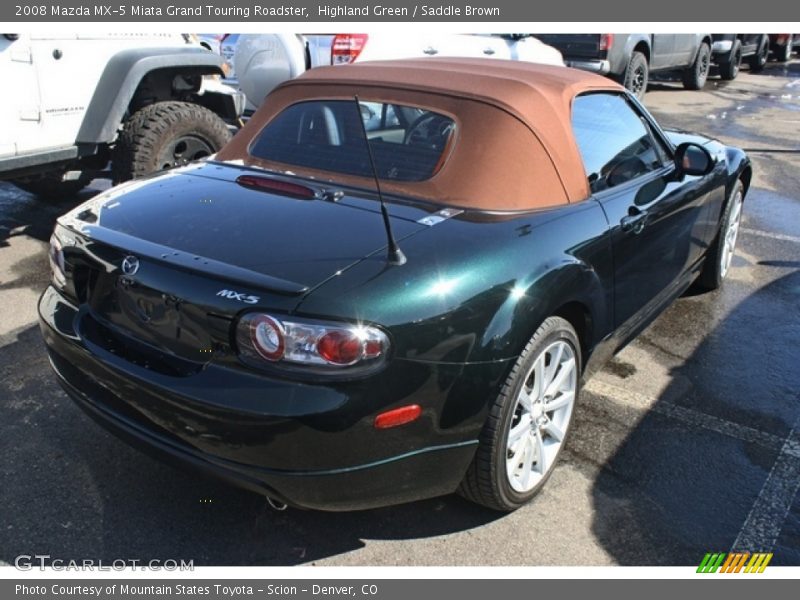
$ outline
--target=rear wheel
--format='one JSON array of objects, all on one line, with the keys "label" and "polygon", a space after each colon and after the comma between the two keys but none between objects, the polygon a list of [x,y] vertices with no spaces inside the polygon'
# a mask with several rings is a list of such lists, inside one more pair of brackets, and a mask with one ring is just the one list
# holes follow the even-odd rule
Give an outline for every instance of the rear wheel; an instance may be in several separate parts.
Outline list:
[{"label": "rear wheel", "polygon": [[225,122],[210,110],[195,104],[185,102],[165,101],[146,106],[132,115],[125,125],[114,150],[112,158],[112,176],[115,183],[141,177],[157,171],[165,170],[204,158],[216,152],[230,139],[231,135]]},{"label": "rear wheel", "polygon": [[638,51],[634,51],[626,69],[622,82],[625,88],[632,92],[639,99],[643,98],[647,88],[649,76],[649,67],[645,55]]},{"label": "rear wheel", "polygon": [[731,266],[735,251],[741,219],[744,195],[741,182],[737,181],[731,193],[722,216],[720,230],[716,239],[707,254],[703,269],[698,279],[699,287],[709,291],[714,290],[720,287]]},{"label": "rear wheel", "polygon": [[493,405],[481,435],[478,450],[458,492],[468,499],[493,509],[503,511],[515,510],[531,499],[543,486],[551,474],[564,445],[579,392],[581,361],[578,338],[570,323],[559,317],[550,317],[539,327],[520,356]]},{"label": "rear wheel", "polygon": [[736,78],[739,72],[742,60],[742,52],[741,43],[738,39],[734,40],[733,47],[726,61],[719,61],[719,69],[720,77],[724,80],[732,80]]},{"label": "rear wheel", "polygon": [[763,36],[756,53],[752,56],[748,57],[748,63],[751,71],[755,72],[759,72],[763,70],[767,63],[769,55],[769,41],[767,36]]},{"label": "rear wheel", "polygon": [[710,66],[711,51],[708,44],[702,43],[699,48],[694,62],[691,66],[683,71],[682,77],[684,88],[692,90],[698,90],[703,88],[706,82]]}]

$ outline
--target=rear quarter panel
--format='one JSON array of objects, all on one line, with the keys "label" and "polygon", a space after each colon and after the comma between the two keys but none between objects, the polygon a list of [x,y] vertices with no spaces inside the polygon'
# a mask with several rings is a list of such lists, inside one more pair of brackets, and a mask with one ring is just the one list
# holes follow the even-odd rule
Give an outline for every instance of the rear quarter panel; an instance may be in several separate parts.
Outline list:
[{"label": "rear quarter panel", "polygon": [[591,315],[592,327],[586,345],[591,348],[610,328],[611,318],[613,270],[604,212],[594,200],[520,215],[515,217],[467,213],[434,226],[399,243],[409,261],[400,267],[387,264],[384,251],[378,252],[310,293],[299,305],[296,312],[309,316],[343,318],[379,324],[390,332],[395,357],[410,360],[436,362],[474,362],[506,360],[517,356],[541,322],[566,303],[579,302]]}]

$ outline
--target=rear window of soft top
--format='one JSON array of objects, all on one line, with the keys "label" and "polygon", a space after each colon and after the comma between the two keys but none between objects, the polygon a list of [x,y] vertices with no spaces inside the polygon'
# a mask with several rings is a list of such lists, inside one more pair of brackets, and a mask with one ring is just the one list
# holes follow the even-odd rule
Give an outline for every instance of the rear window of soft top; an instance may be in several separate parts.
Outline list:
[{"label": "rear window of soft top", "polygon": [[249,152],[253,157],[289,165],[364,177],[373,177],[361,126],[358,121],[359,114],[365,126],[379,179],[408,182],[423,181],[434,176],[441,168],[450,152],[455,136],[456,124],[451,117],[417,107],[376,101],[361,101],[357,108],[355,100],[316,100],[296,103],[285,109],[268,123],[251,144]]}]

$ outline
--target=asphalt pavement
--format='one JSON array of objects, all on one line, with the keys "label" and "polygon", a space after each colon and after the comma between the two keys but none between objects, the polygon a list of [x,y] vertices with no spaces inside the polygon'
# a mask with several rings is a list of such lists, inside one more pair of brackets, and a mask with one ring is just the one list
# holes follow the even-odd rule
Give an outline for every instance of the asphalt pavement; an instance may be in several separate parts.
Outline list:
[{"label": "asphalt pavement", "polygon": [[670,80],[653,84],[644,101],[664,126],[700,131],[748,149],[754,163],[754,180],[746,201],[736,257],[723,289],[709,294],[686,293],[586,386],[562,461],[542,493],[530,504],[509,516],[490,512],[454,496],[377,510],[339,514],[293,510],[274,512],[262,497],[160,463],[132,449],[97,426],[64,395],[51,374],[36,323],[36,299],[48,282],[47,242],[55,217],[107,185],[98,181],[76,198],[53,205],[38,200],[8,184],[0,183],[0,562],[11,563],[20,554],[45,554],[65,560],[184,559],[202,565],[697,565],[706,552],[739,549],[774,552],[773,565],[800,565],[800,271],[800,60],[787,65],[770,64],[761,75],[743,71],[734,83],[711,78],[702,92],[689,92]]}]

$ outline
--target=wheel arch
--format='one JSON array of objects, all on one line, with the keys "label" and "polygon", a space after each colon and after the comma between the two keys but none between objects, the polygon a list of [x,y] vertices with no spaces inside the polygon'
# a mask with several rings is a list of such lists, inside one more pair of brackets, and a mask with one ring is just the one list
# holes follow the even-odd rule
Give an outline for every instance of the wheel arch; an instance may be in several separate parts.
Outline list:
[{"label": "wheel arch", "polygon": [[192,46],[183,48],[139,48],[124,50],[114,55],[108,62],[96,86],[77,136],[76,144],[107,144],[114,140],[120,125],[125,119],[148,77],[156,73],[169,75],[186,74],[196,75],[215,74],[222,74],[222,59],[201,47]]},{"label": "wheel arch", "polygon": [[629,54],[629,61],[634,51],[635,52],[639,52],[643,54],[649,66],[651,59],[651,48],[649,42],[643,38],[633,42],[635,42]]},{"label": "wheel arch", "polygon": [[[484,360],[519,356],[534,333],[545,320],[552,316],[558,316],[568,321],[574,328],[581,344],[580,349],[584,364],[602,337],[608,333],[613,322],[611,292],[595,269],[574,257],[570,257],[570,261],[548,272],[527,287],[521,301],[511,311],[501,306],[484,333],[484,338],[478,346],[481,357],[473,356],[469,360]],[[503,336],[496,336],[498,331],[508,332]]]},{"label": "wheel arch", "polygon": [[554,310],[552,316],[560,317],[568,321],[575,331],[580,343],[581,363],[584,367],[591,352],[593,345],[593,332],[594,323],[591,310],[588,305],[581,301],[573,300],[565,303]]}]

